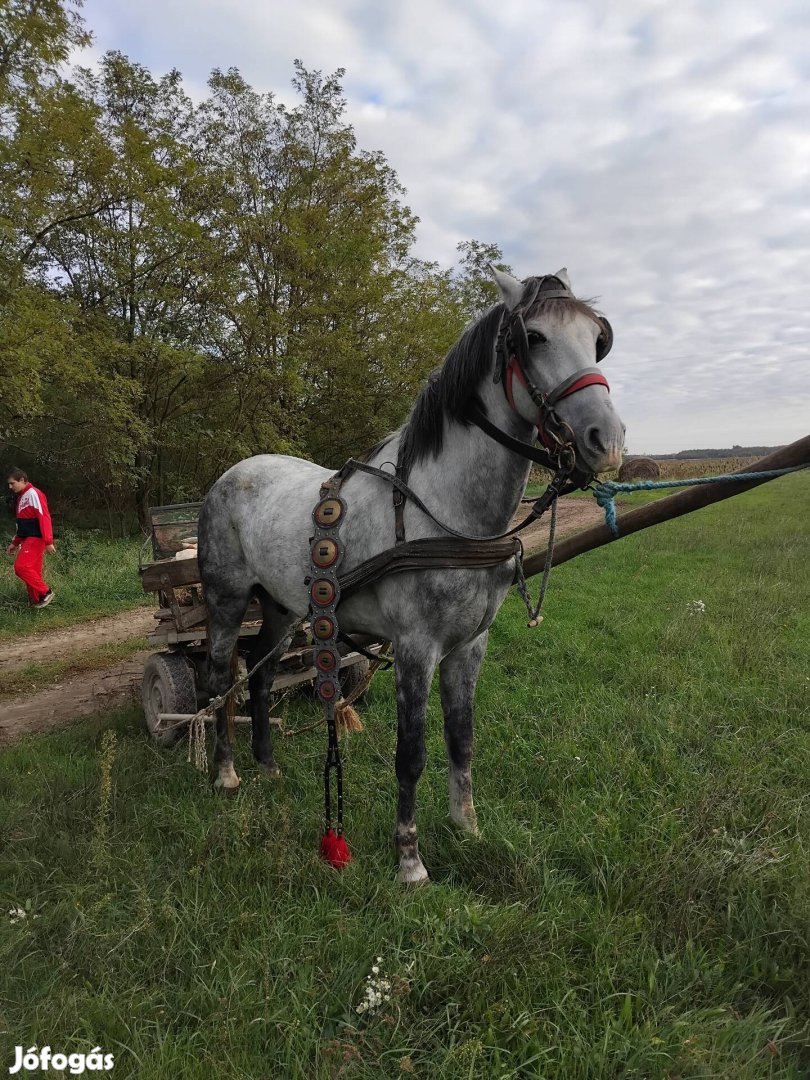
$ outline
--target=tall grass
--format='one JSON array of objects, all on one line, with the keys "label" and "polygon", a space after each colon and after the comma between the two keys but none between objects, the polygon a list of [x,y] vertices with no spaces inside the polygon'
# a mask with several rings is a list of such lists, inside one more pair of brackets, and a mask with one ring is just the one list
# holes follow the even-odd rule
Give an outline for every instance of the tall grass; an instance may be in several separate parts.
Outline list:
[{"label": "tall grass", "polygon": [[[141,733],[136,709],[98,717],[80,727],[25,741],[0,759],[2,910],[29,905],[26,918],[0,918],[0,1030],[8,1043],[115,1052],[115,1077],[161,1078],[494,1077],[798,1080],[810,1074],[810,833],[807,810],[810,601],[805,549],[810,483],[797,475],[584,556],[554,571],[542,629],[530,633],[519,599],[511,596],[495,623],[477,697],[475,788],[482,837],[462,840],[448,827],[440,703],[434,689],[428,715],[428,766],[418,794],[421,847],[434,884],[412,892],[395,886],[389,844],[395,804],[395,694],[390,672],[373,683],[364,715],[366,731],[344,740],[348,837],[355,861],[340,875],[317,859],[324,731],[276,739],[283,780],[260,779],[243,738],[236,752],[243,787],[236,798],[219,802],[179,748],[159,751]],[[300,699],[287,707],[288,726],[314,721],[316,706]],[[368,997],[369,978],[383,988],[378,1007],[357,1012]]]}]

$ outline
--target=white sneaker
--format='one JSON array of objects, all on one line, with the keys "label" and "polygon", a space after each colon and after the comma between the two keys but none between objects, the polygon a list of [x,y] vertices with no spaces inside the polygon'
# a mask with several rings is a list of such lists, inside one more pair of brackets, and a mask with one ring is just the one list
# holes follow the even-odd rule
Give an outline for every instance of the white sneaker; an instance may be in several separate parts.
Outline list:
[{"label": "white sneaker", "polygon": [[54,594],[52,590],[49,590],[38,603],[34,604],[33,606],[38,609],[47,607],[54,599]]}]

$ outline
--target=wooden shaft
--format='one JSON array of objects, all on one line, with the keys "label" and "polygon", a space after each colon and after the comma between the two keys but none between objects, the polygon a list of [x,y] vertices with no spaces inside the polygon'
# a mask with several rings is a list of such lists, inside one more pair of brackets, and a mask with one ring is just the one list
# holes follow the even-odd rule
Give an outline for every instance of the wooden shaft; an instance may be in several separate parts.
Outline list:
[{"label": "wooden shaft", "polygon": [[[557,544],[553,553],[552,566],[561,564],[583,553],[652,526],[739,494],[768,481],[763,479],[749,481],[714,483],[685,489],[669,496],[642,506],[619,517],[620,536],[616,538],[605,524],[584,531]],[[810,463],[810,434],[737,471],[745,473],[788,468]],[[546,552],[533,555],[524,561],[524,574],[527,578],[543,572],[546,564]]]},{"label": "wooden shaft", "polygon": [[[188,713],[164,713],[162,712],[157,714],[158,721],[162,723],[178,723],[187,722],[193,719],[196,714]],[[236,715],[232,718],[235,724],[248,724],[252,723],[251,717],[246,715]],[[280,718],[270,717],[269,722],[271,726],[276,726],[280,727],[284,724]],[[204,718],[207,722],[211,722],[216,718],[212,716],[208,716]]]}]

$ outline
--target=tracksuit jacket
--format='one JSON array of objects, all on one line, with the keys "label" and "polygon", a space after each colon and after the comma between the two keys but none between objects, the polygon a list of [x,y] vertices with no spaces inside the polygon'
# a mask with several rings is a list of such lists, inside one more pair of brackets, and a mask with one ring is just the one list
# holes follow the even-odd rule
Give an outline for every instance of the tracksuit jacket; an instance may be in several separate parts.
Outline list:
[{"label": "tracksuit jacket", "polygon": [[17,496],[15,506],[16,534],[11,542],[16,546],[20,546],[25,538],[36,537],[44,541],[45,546],[52,544],[53,540],[52,523],[44,493],[29,482]]}]

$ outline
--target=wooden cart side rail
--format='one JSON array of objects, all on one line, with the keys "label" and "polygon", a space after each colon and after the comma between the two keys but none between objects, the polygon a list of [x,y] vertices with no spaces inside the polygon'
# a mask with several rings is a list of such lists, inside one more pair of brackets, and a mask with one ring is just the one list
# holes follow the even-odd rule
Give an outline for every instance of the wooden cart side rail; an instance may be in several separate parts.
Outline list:
[{"label": "wooden cart side rail", "polygon": [[171,559],[163,560],[143,566],[139,569],[144,591],[149,592],[155,592],[166,588],[163,577],[167,577],[172,587],[179,587],[195,585],[200,583],[200,573],[197,557],[188,559]]},{"label": "wooden cart side rail", "polygon": [[[621,516],[618,521],[621,536],[615,537],[606,525],[600,525],[581,532],[557,544],[552,559],[552,567],[561,564],[583,553],[634,533],[736,495],[769,481],[765,479],[718,483],[687,489],[640,507]],[[740,472],[754,472],[788,468],[810,463],[810,434],[743,468]],[[546,566],[546,553],[542,552],[524,560],[524,577],[540,574]]]}]

